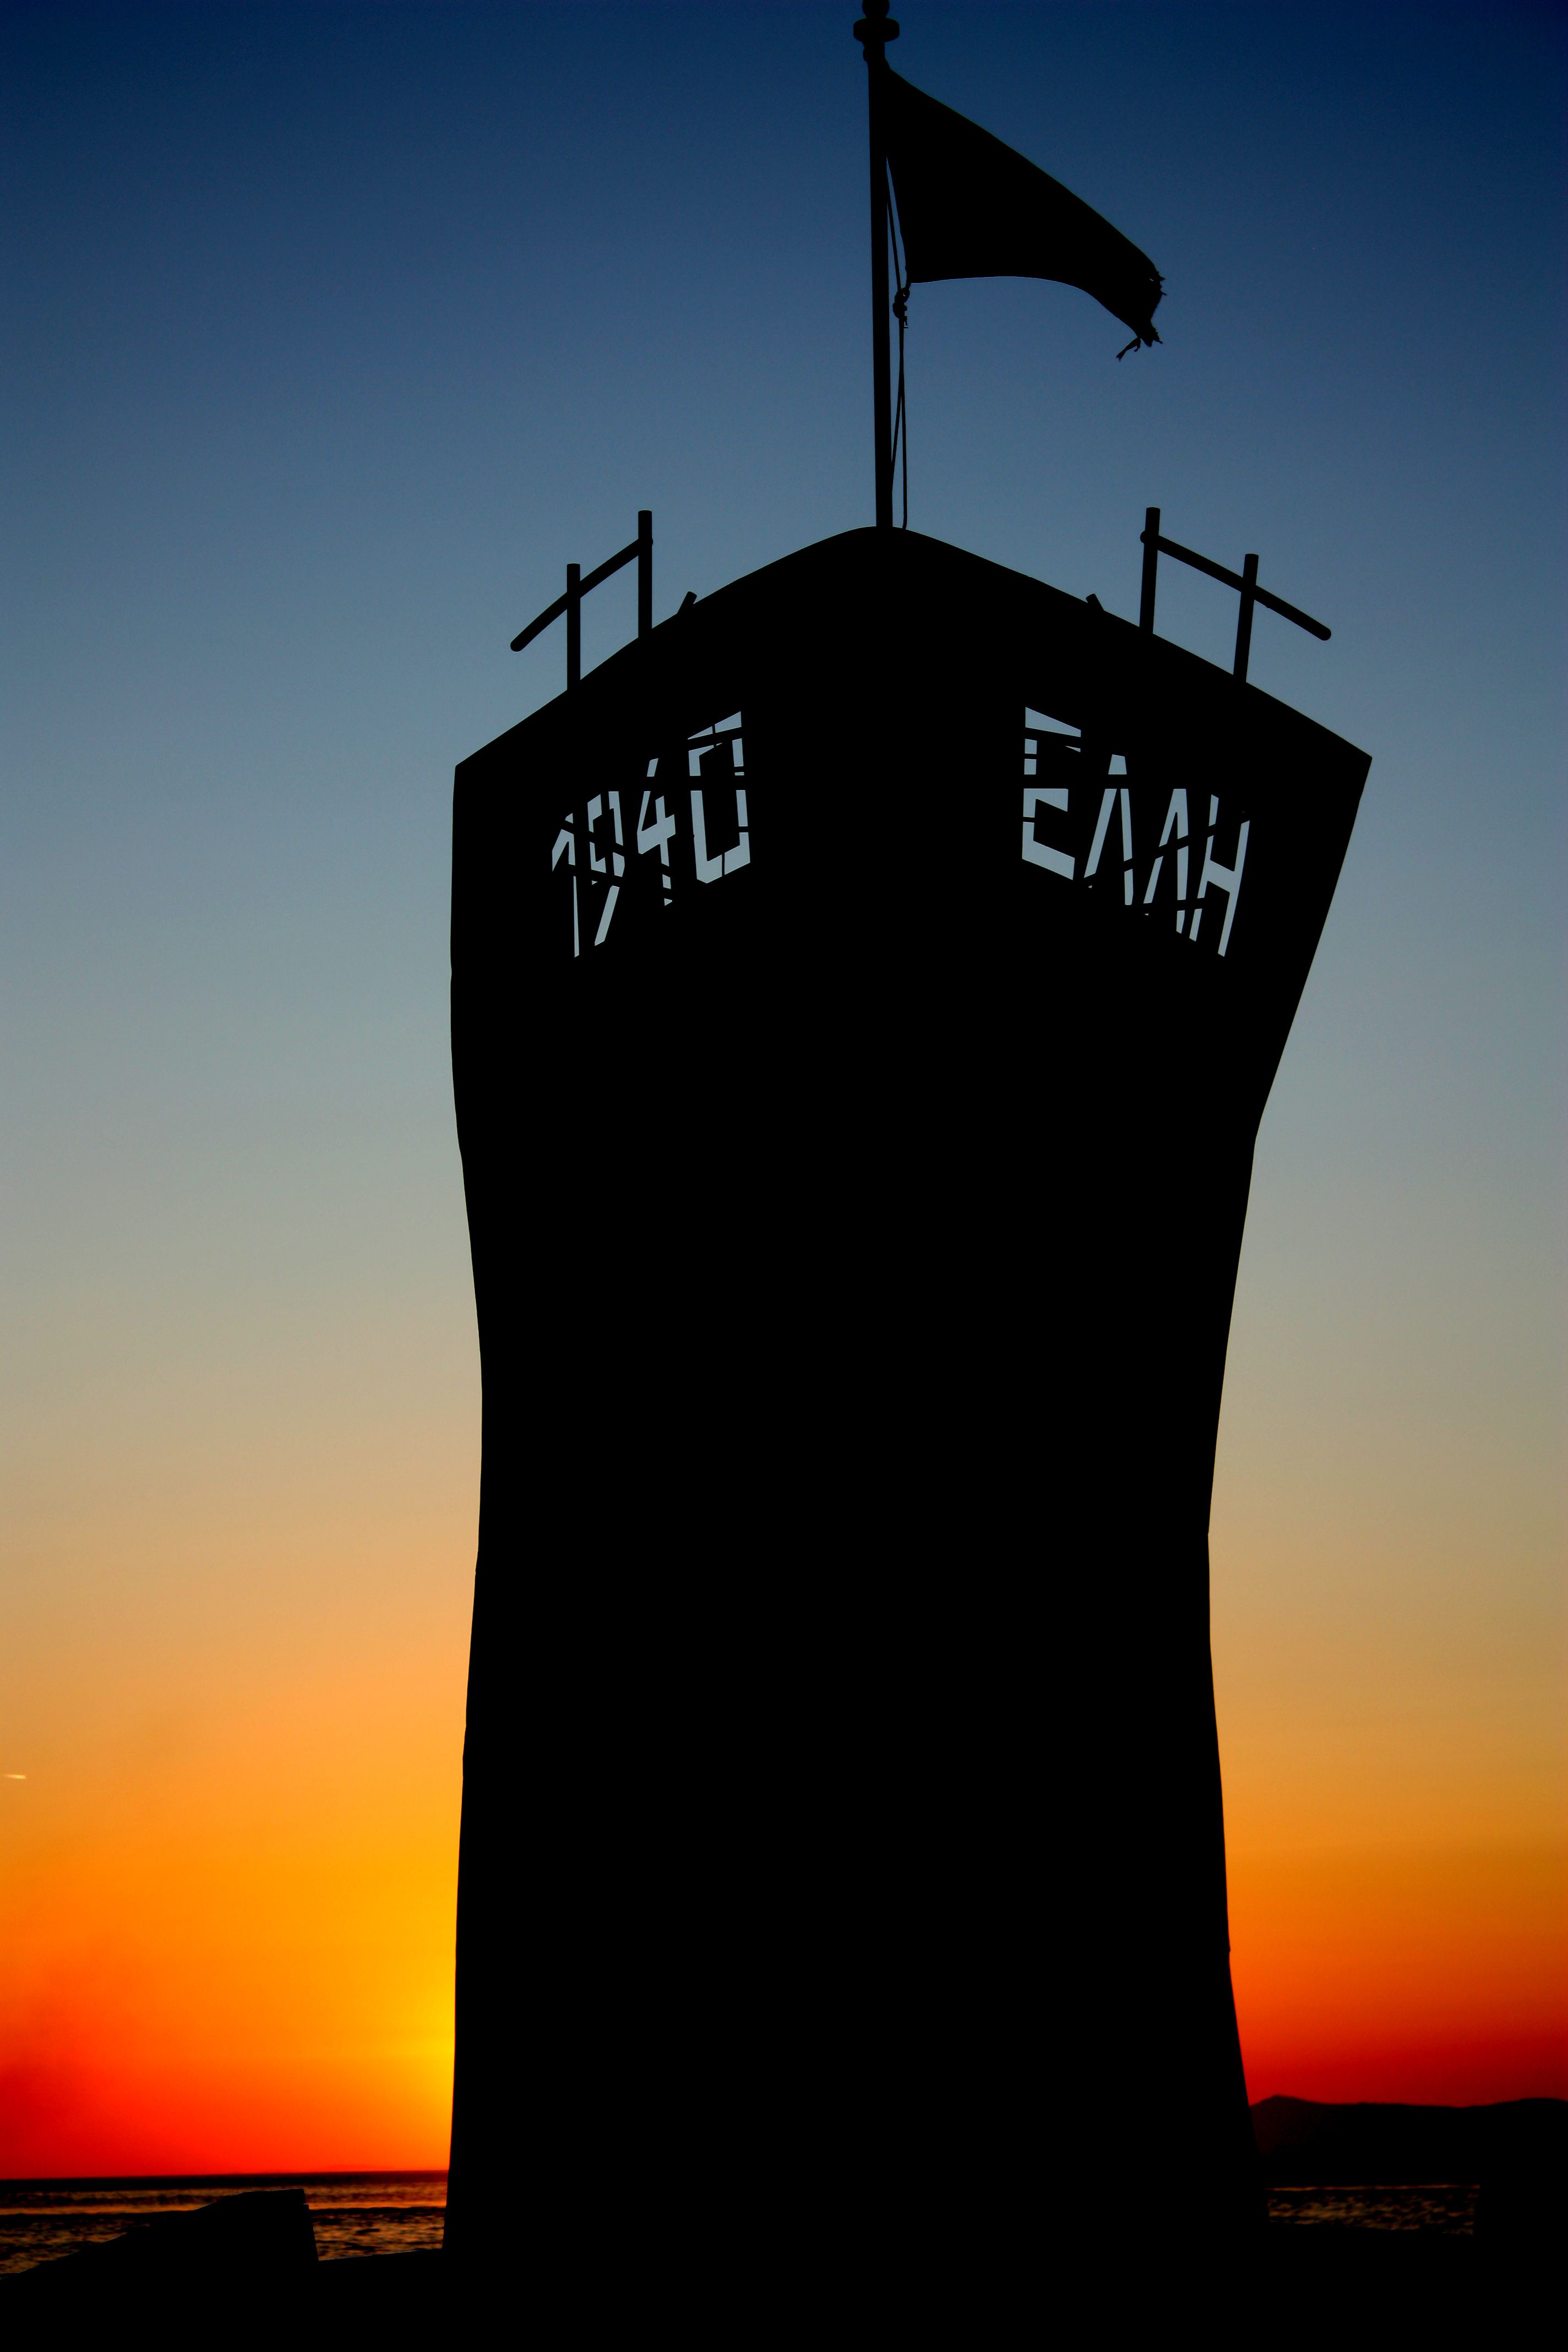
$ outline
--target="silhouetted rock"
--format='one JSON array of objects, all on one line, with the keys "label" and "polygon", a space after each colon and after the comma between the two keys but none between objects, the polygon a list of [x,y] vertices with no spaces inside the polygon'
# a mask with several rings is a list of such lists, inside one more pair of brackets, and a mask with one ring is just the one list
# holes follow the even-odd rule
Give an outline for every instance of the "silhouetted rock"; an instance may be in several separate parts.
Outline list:
[{"label": "silhouetted rock", "polygon": [[52,2339],[70,2314],[118,2318],[204,2313],[226,2332],[236,2316],[272,2317],[305,2301],[316,2275],[317,2252],[310,2212],[302,2189],[243,2191],[187,2212],[159,2216],[114,2239],[0,2281],[0,2326],[14,2342],[22,2328],[42,2340]]}]

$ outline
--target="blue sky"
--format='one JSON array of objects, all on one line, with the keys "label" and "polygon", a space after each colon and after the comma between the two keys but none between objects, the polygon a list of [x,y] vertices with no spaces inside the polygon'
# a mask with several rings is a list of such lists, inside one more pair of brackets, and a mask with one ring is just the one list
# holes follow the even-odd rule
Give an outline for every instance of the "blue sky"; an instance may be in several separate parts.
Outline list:
[{"label": "blue sky", "polygon": [[[849,5],[74,5],[2,7],[5,535],[4,894],[10,1368],[27,1636],[61,1658],[110,1585],[184,1627],[227,1559],[214,1629],[386,1602],[366,1553],[331,1586],[333,1529],[429,1527],[429,1545],[395,1543],[406,1606],[460,1638],[477,1491],[477,1363],[446,1044],[450,770],[561,685],[559,633],[511,656],[521,624],[655,510],[657,611],[870,515],[864,77]],[[1544,1818],[1559,1508],[1564,16],[1546,6],[931,5],[910,0],[893,63],[1063,179],[1145,248],[1167,278],[1160,347],[1116,362],[1120,325],[1072,289],[1014,280],[915,289],[909,348],[912,524],[1133,614],[1142,515],[1227,563],[1259,550],[1264,583],[1331,624],[1327,647],[1259,614],[1252,676],[1373,753],[1372,779],[1342,886],[1264,1129],[1238,1301],[1216,1494],[1216,1654],[1237,1755],[1271,1788],[1307,1769],[1331,1685],[1411,1671],[1424,1756],[1479,1740],[1530,1819]],[[1161,629],[1228,665],[1233,599],[1167,564]],[[629,573],[589,606],[589,663],[632,628]],[[1333,1753],[1348,1787],[1366,1762],[1352,1728]]]}]

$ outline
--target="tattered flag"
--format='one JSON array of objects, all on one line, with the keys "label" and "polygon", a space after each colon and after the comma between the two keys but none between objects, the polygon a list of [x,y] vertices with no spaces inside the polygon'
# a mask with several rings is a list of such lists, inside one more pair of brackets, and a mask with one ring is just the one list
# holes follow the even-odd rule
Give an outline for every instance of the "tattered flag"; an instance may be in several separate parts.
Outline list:
[{"label": "tattered flag", "polygon": [[884,132],[909,281],[1005,275],[1033,276],[1071,285],[1089,294],[1134,331],[1130,350],[1160,341],[1152,319],[1163,293],[1162,277],[1146,256],[1083,201],[992,134],[884,68],[880,69]]}]

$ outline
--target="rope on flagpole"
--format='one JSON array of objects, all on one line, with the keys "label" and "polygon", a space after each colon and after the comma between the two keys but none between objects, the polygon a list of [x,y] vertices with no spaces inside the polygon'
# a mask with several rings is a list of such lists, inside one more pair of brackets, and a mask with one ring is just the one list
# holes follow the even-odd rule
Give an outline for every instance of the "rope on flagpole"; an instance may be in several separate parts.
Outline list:
[{"label": "rope on flagpole", "polygon": [[896,200],[889,175],[889,226],[893,245],[893,256],[897,290],[890,306],[898,325],[898,379],[889,467],[895,469],[902,454],[902,502],[901,529],[908,530],[908,477],[907,417],[905,385],[905,342],[908,301],[910,287],[898,228]]}]

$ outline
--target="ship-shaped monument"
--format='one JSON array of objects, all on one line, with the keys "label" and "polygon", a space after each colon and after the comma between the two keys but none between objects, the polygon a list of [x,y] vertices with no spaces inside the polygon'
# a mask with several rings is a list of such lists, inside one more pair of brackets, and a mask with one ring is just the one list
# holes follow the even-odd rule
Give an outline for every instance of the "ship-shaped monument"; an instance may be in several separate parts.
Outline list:
[{"label": "ship-shaped monument", "polygon": [[[464,1777],[449,2252],[478,2269],[490,2258],[585,2342],[609,2319],[678,2317],[695,2331],[1012,2328],[1083,2268],[1182,2250],[1226,2261],[1263,2217],[1229,1975],[1222,1801],[1209,1648],[1207,1524],[1226,1342],[1257,1129],[1335,887],[1370,760],[1247,679],[1255,606],[1329,634],[1268,590],[1144,527],[1141,625],[895,523],[893,342],[911,278],[1020,272],[1080,283],[1149,341],[1160,280],[1141,253],[1043,173],[892,74],[885,0],[857,25],[870,73],[877,523],[802,550],[652,625],[652,525],[541,618],[567,623],[568,689],[458,769],[452,939],[455,1077],[483,1360],[483,1475]],[[1161,553],[1212,572],[1240,595],[1233,672],[1167,643],[1153,626]],[[580,597],[628,562],[639,571],[638,636],[583,678]]]}]

